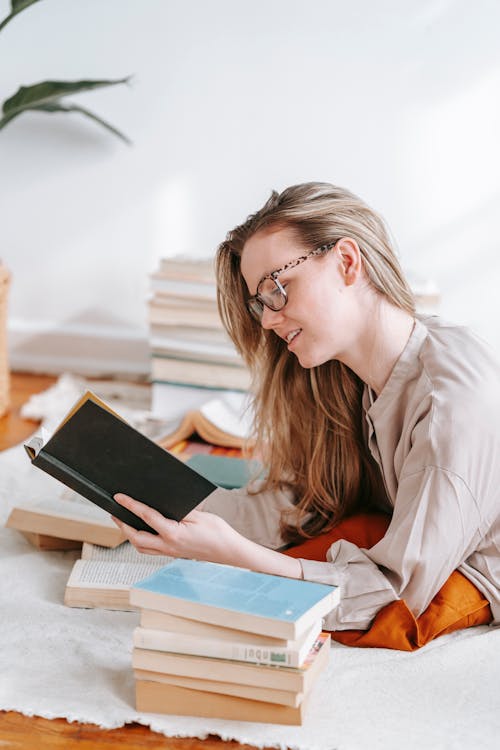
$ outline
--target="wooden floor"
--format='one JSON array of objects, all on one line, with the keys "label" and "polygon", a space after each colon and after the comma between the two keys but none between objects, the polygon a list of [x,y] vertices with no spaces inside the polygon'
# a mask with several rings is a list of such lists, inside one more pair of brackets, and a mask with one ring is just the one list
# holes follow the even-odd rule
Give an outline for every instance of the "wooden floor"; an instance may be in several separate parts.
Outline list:
[{"label": "wooden floor", "polygon": [[[49,720],[36,717],[27,717],[15,712],[0,712],[0,749],[5,750],[51,750],[59,748],[70,749],[107,750],[115,746],[127,750],[155,750],[168,748],[172,750],[243,750],[249,747],[235,742],[224,742],[216,737],[210,737],[205,740],[170,738],[152,732],[146,727],[134,724],[112,730],[104,730],[94,725],[73,723],[69,723],[63,719]],[[36,423],[22,419],[20,415],[20,407],[32,394],[46,389],[56,380],[52,377],[35,375],[13,374],[11,388],[11,407],[8,413],[0,419],[0,451],[20,442],[31,434],[36,428]]]}]

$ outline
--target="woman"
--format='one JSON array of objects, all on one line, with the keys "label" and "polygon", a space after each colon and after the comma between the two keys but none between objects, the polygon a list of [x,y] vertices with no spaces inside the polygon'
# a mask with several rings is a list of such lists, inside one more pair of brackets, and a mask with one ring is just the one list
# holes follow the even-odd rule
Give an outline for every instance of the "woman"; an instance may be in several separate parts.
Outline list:
[{"label": "woman", "polygon": [[[436,318],[420,319],[381,218],[349,191],[324,183],[308,183],[272,195],[263,208],[228,234],[217,253],[218,299],[224,325],[254,376],[257,446],[268,471],[263,485],[245,490],[217,490],[179,524],[121,494],[116,499],[160,532],[158,536],[136,531],[117,522],[140,551],[211,560],[276,574],[341,585],[341,604],[326,618],[325,626],[332,631],[369,630],[378,614],[401,602],[415,619],[423,614],[456,569],[477,596],[482,622],[500,623],[500,368],[485,345],[464,328],[449,325]],[[384,535],[372,546],[347,540],[339,531],[345,518],[372,507],[391,515]],[[327,554],[310,560],[276,550],[314,537],[328,540]]]}]

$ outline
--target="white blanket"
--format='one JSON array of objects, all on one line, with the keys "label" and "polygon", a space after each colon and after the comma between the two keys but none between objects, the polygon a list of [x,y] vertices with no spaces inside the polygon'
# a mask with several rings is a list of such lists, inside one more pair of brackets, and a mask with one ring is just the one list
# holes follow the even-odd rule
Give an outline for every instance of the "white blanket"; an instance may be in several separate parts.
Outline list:
[{"label": "white blanket", "polygon": [[[108,729],[136,721],[166,735],[204,738],[211,734],[261,747],[268,746],[306,750],[378,750],[449,750],[479,747],[483,750],[496,749],[500,746],[500,629],[476,628],[440,638],[414,654],[381,649],[355,649],[334,644],[328,668],[316,685],[304,726],[294,727],[137,713],[134,707],[131,661],[132,631],[137,623],[137,614],[97,610],[68,609],[63,604],[64,589],[76,552],[39,552],[17,532],[0,527],[0,613],[2,632],[0,651],[0,709],[49,718],[64,717],[71,721],[91,722]],[[32,468],[21,445],[0,454],[0,524],[4,523],[11,505],[27,498],[44,498],[60,490],[57,481]]]}]

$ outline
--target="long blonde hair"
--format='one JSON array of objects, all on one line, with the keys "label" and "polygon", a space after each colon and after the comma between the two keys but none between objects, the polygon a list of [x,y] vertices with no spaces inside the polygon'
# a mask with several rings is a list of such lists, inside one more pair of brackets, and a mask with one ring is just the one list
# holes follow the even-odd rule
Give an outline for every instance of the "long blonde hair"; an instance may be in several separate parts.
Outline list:
[{"label": "long blonde hair", "polygon": [[268,476],[263,489],[292,488],[296,501],[294,508],[282,521],[282,532],[288,541],[311,537],[330,529],[346,516],[375,502],[384,492],[379,470],[369,453],[363,437],[361,402],[364,384],[355,373],[339,361],[333,360],[307,370],[288,351],[284,341],[252,319],[245,305],[248,292],[240,271],[241,254],[248,239],[262,229],[291,227],[307,249],[311,249],[344,237],[352,237],[359,246],[366,275],[373,289],[398,307],[415,314],[414,298],[402,272],[382,218],[351,192],[327,183],[307,183],[290,187],[280,193],[274,192],[263,207],[230,232],[218,248],[216,259],[219,310],[225,327],[252,373],[255,402],[256,449],[264,460]]}]

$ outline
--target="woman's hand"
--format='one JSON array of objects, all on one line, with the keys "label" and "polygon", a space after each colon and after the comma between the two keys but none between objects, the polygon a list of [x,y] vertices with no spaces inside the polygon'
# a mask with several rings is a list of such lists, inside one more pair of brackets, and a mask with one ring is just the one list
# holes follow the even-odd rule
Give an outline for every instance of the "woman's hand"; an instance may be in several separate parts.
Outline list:
[{"label": "woman's hand", "polygon": [[179,522],[166,518],[156,510],[121,493],[114,496],[115,501],[136,515],[156,531],[158,536],[146,531],[139,531],[112,516],[115,523],[139,552],[147,554],[189,558],[239,566],[262,572],[296,578],[302,578],[302,570],[299,560],[284,555],[257,544],[244,537],[232,528],[223,518],[208,512],[193,510]]},{"label": "woman's hand", "polygon": [[221,518],[210,513],[193,510],[179,522],[165,517],[154,509],[126,495],[120,493],[114,496],[115,500],[140,518],[158,533],[158,536],[146,531],[138,531],[113,516],[113,521],[124,533],[137,550],[147,554],[191,558],[234,564],[233,560],[237,559],[239,545],[247,540],[239,534]]}]

